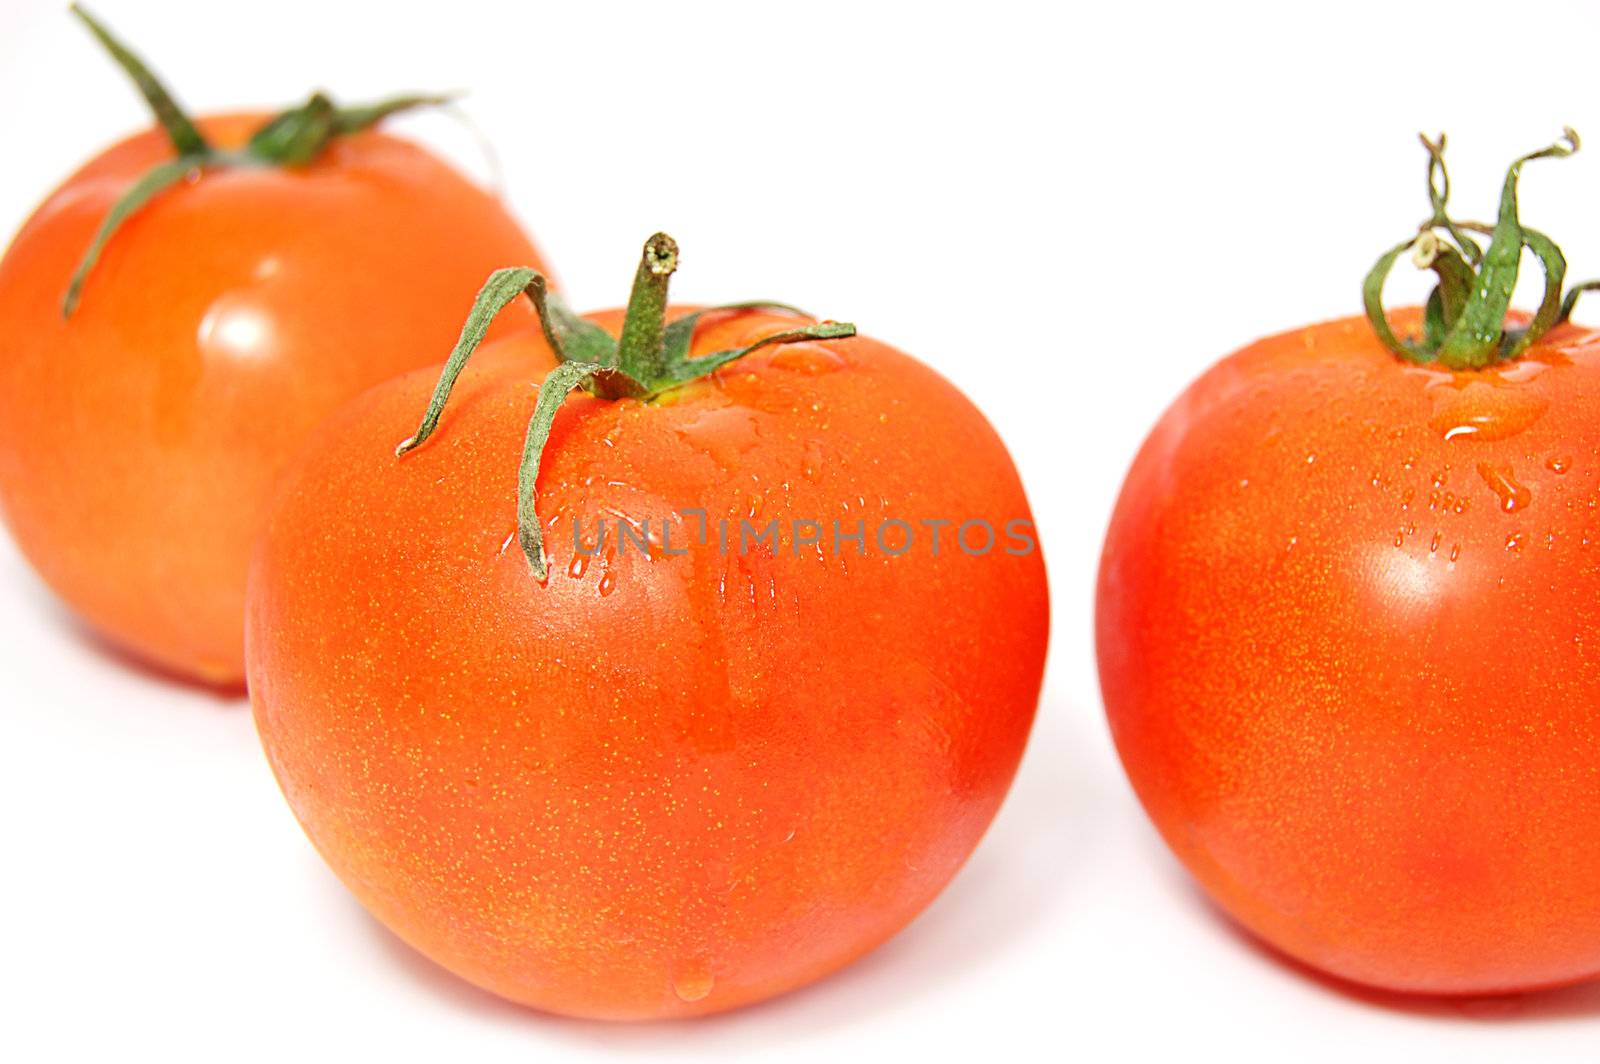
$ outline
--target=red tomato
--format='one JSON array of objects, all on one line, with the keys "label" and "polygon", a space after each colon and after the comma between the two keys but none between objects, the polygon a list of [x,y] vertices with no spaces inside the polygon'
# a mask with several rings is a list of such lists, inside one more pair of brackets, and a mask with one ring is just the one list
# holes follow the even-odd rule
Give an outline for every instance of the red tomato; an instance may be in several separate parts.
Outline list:
[{"label": "red tomato", "polygon": [[[460,313],[488,269],[539,258],[501,203],[422,148],[374,131],[336,137],[312,161],[296,166],[217,166],[156,196],[109,240],[70,318],[61,310],[70,279],[110,209],[142,176],[175,157],[167,136],[150,130],[106,150],[58,188],[23,226],[0,264],[0,509],[22,551],[56,593],[98,632],[135,654],[174,672],[219,684],[241,681],[243,598],[248,559],[276,477],[310,430],[349,397],[402,371],[437,362],[455,335]],[[237,149],[270,115],[228,115],[202,120],[198,127],[217,149]]]},{"label": "red tomato", "polygon": [[[1168,844],[1214,898],[1242,924],[1300,961],[1349,980],[1407,992],[1495,993],[1576,981],[1600,973],[1600,551],[1600,334],[1562,325],[1514,357],[1516,330],[1499,337],[1503,313],[1491,306],[1496,340],[1486,368],[1457,370],[1398,358],[1363,319],[1338,320],[1262,340],[1225,359],[1193,384],[1162,417],[1133,464],[1107,534],[1096,607],[1100,673],[1113,735],[1133,785]],[[1396,333],[1420,332],[1421,310],[1395,316]],[[1491,245],[1483,272],[1506,261]]]},{"label": "red tomato", "polygon": [[[256,718],[273,769],[309,837],[362,903],[405,940],[458,975],[518,1002],[577,1016],[638,1019],[712,1013],[778,994],[824,975],[879,944],[928,904],[971,852],[1009,785],[1035,712],[1048,630],[1045,577],[1022,487],[1001,442],[973,405],[934,372],[883,344],[862,338],[769,347],[651,399],[573,398],[556,416],[536,486],[548,575],[541,580],[518,547],[516,469],[537,395],[528,370],[544,348],[531,336],[486,349],[460,380],[431,441],[397,460],[394,447],[414,432],[436,375],[418,371],[365,394],[321,431],[289,479],[253,566],[246,652]],[[735,349],[811,322],[782,312],[709,313],[694,334],[693,353]],[[780,523],[778,537],[740,549],[739,521]],[[848,535],[863,522],[864,552],[830,543],[834,519]],[[822,543],[797,545],[793,521],[822,522]],[[904,520],[917,538],[906,551],[898,525],[881,547],[877,531],[887,521]],[[984,555],[977,525],[956,545],[962,521],[986,521],[996,534]],[[950,520],[936,554],[922,520]],[[611,537],[593,557],[600,519]],[[619,314],[593,319],[615,332]]]}]

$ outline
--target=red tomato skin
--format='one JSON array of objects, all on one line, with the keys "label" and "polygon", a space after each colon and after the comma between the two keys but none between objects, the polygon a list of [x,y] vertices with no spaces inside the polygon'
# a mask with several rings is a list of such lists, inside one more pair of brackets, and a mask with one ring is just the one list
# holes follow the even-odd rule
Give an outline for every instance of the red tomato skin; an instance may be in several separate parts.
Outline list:
[{"label": "red tomato skin", "polygon": [[[1049,619],[1043,562],[1037,549],[1026,555],[909,552],[897,558],[759,549],[722,556],[712,543],[675,558],[630,550],[584,559],[572,551],[571,522],[618,514],[649,521],[691,507],[718,518],[940,517],[1032,520],[1016,472],[993,430],[955,388],[910,358],[865,338],[762,351],[650,404],[572,397],[555,423],[538,485],[552,574],[541,587],[515,542],[515,467],[536,394],[527,371],[534,340],[505,341],[475,357],[429,444],[396,461],[393,447],[413,430],[435,379],[418,372],[370,392],[333,420],[290,478],[253,565],[247,634],[250,686],[262,740],[287,799],[313,842],[359,899],[403,939],[456,974],[512,1000],[558,1013],[626,1021],[689,1016],[735,1008],[809,983],[875,947],[929,903],[972,851],[1010,784],[1037,706]],[[732,347],[794,324],[791,318],[741,313],[701,327],[697,351]],[[675,551],[693,535],[693,518],[669,532]]]},{"label": "red tomato skin", "polygon": [[[157,197],[117,232],[85,286],[75,315],[64,321],[60,305],[70,277],[110,206],[141,174],[172,156],[164,136],[149,130],[113,146],[71,176],[27,221],[0,262],[0,510],[24,555],[65,603],[103,637],[147,662],[190,679],[231,687],[241,682],[243,599],[248,560],[277,476],[309,431],[346,399],[400,372],[444,360],[482,278],[495,267],[541,261],[502,205],[420,147],[376,131],[342,138],[304,169],[220,168]],[[237,146],[268,116],[243,114],[206,118],[200,125],[216,144]]]},{"label": "red tomato skin", "polygon": [[1096,606],[1101,685],[1113,736],[1134,789],[1169,846],[1217,902],[1244,926],[1294,958],[1339,978],[1390,990],[1434,994],[1501,993],[1580,981],[1600,972],[1600,499],[1600,334],[1563,326],[1512,365],[1459,375],[1405,364],[1382,348],[1361,318],[1290,331],[1253,344],[1211,368],[1174,403],[1151,433],[1129,473],[1107,534]]}]

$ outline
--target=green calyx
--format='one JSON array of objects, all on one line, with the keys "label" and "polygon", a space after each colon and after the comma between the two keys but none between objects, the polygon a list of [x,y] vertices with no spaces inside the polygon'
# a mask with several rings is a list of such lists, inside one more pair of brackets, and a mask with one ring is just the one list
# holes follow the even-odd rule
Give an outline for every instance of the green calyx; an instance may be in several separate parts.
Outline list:
[{"label": "green calyx", "polygon": [[536,483],[542,456],[559,408],[577,388],[603,400],[635,399],[648,401],[680,386],[709,375],[721,367],[765,347],[796,342],[847,338],[857,334],[854,325],[829,321],[774,333],[749,346],[690,357],[694,328],[705,315],[723,311],[776,310],[805,315],[790,305],[762,300],[718,305],[666,322],[668,285],[678,263],[678,247],[671,237],[658,233],[646,241],[618,339],[575,313],[549,289],[545,277],[529,267],[496,270],[480,290],[456,344],[444,366],[417,431],[395,448],[398,457],[420,446],[434,433],[453,387],[499,311],[526,294],[537,313],[544,337],[559,363],[544,379],[527,430],[518,478],[518,535],[524,554],[541,582],[547,575],[540,520],[536,511]]},{"label": "green calyx", "polygon": [[[1414,237],[1394,246],[1382,255],[1364,280],[1363,299],[1366,316],[1380,340],[1400,357],[1419,364],[1437,364],[1452,370],[1474,370],[1516,358],[1553,327],[1568,318],[1580,292],[1600,286],[1600,281],[1575,286],[1563,301],[1561,291],[1567,264],[1558,246],[1546,234],[1521,224],[1516,190],[1523,164],[1535,159],[1569,156],[1580,148],[1578,135],[1569,128],[1558,143],[1519,158],[1511,164],[1503,185],[1497,220],[1494,226],[1452,219],[1447,210],[1450,184],[1443,156],[1446,140],[1442,133],[1435,142],[1424,135],[1420,138],[1429,155],[1427,178],[1432,212]],[[1382,305],[1383,286],[1398,257],[1408,250],[1416,267],[1433,271],[1438,280],[1425,305],[1422,336],[1402,339],[1395,335]],[[1545,273],[1544,293],[1537,311],[1524,327],[1506,329],[1506,318],[1518,277],[1524,249],[1533,253]],[[1470,234],[1489,236],[1486,250]]]},{"label": "green calyx", "polygon": [[298,167],[310,163],[336,138],[365,130],[399,111],[451,102],[449,96],[401,95],[363,106],[339,107],[321,92],[313,94],[305,103],[279,113],[257,130],[241,150],[222,150],[210,144],[192,120],[143,61],[79,4],[73,4],[69,9],[85,25],[136,86],[171,143],[177,158],[152,168],[115,203],[92,240],[71,279],[63,299],[63,316],[70,317],[79,302],[82,287],[108,242],[124,222],[166,188],[199,175],[203,170],[224,167]]}]

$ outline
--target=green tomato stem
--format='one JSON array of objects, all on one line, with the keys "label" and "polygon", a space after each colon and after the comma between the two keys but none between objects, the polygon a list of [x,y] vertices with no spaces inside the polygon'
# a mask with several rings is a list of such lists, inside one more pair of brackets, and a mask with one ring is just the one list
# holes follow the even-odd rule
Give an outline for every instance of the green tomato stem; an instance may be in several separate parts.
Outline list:
[{"label": "green tomato stem", "polygon": [[[1429,154],[1428,189],[1432,213],[1415,238],[1390,247],[1368,273],[1363,285],[1363,306],[1379,340],[1401,357],[1417,363],[1436,363],[1453,370],[1473,370],[1517,358],[1570,312],[1578,290],[1561,299],[1567,261],[1549,236],[1521,224],[1518,203],[1518,184],[1523,164],[1536,159],[1567,156],[1579,150],[1578,136],[1566,128],[1562,141],[1518,158],[1508,167],[1495,226],[1453,220],[1448,212],[1449,178],[1443,157],[1445,138],[1420,138]],[[1393,333],[1382,304],[1384,282],[1400,254],[1410,249],[1415,266],[1432,270],[1439,279],[1425,306],[1422,336],[1418,339],[1401,339]],[[1506,320],[1525,249],[1533,253],[1545,274],[1545,289],[1539,308],[1524,329],[1507,329]],[[1488,233],[1491,242],[1485,251],[1466,233]]]},{"label": "green tomato stem", "polygon": [[663,343],[670,280],[677,267],[678,247],[672,238],[663,233],[656,233],[646,242],[635,276],[617,346],[618,367],[638,381],[658,380],[666,370]]},{"label": "green tomato stem", "polygon": [[353,107],[338,107],[324,93],[314,93],[304,104],[281,111],[256,131],[242,150],[223,151],[208,143],[192,120],[143,61],[80,5],[74,3],[69,10],[84,23],[138,89],[174,148],[176,158],[150,169],[113,204],[71,277],[62,302],[63,317],[71,317],[79,302],[82,288],[106,246],[123,224],[163,191],[188,176],[219,167],[301,167],[315,160],[335,139],[365,130],[396,113],[418,107],[449,104],[453,96],[407,94]]},{"label": "green tomato stem", "polygon": [[536,509],[538,472],[557,414],[570,393],[580,387],[600,400],[648,400],[713,373],[719,368],[769,345],[849,338],[857,333],[853,324],[827,321],[770,334],[747,346],[690,357],[694,328],[706,314],[729,311],[776,310],[807,316],[787,304],[754,301],[711,307],[666,324],[668,283],[677,263],[677,244],[660,232],[646,241],[618,340],[574,312],[548,288],[547,279],[529,267],[496,270],[478,293],[457,341],[445,363],[416,431],[395,448],[399,458],[425,443],[435,433],[456,382],[496,316],[519,296],[526,295],[537,312],[544,338],[560,364],[545,377],[529,423],[518,473],[517,502],[519,544],[539,581],[547,578],[540,519]]}]

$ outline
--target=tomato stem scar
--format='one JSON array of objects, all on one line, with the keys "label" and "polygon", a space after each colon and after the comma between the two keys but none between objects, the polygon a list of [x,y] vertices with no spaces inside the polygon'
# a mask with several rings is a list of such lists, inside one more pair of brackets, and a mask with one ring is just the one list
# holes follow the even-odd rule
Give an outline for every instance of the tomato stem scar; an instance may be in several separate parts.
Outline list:
[{"label": "tomato stem scar", "polygon": [[560,364],[543,381],[528,427],[518,474],[518,539],[525,556],[540,582],[547,577],[541,522],[536,510],[536,484],[542,456],[558,412],[570,393],[580,388],[601,400],[648,400],[695,380],[767,346],[806,341],[845,339],[857,333],[853,324],[827,321],[776,332],[747,346],[690,357],[695,327],[706,314],[753,310],[780,311],[803,317],[812,317],[787,303],[751,301],[713,306],[666,322],[669,284],[678,262],[678,244],[662,232],[646,240],[618,339],[575,313],[550,289],[546,278],[528,266],[496,270],[480,289],[458,339],[443,368],[416,432],[396,447],[397,458],[417,448],[433,435],[455,384],[496,316],[520,296],[526,295],[536,311],[545,340]]}]

